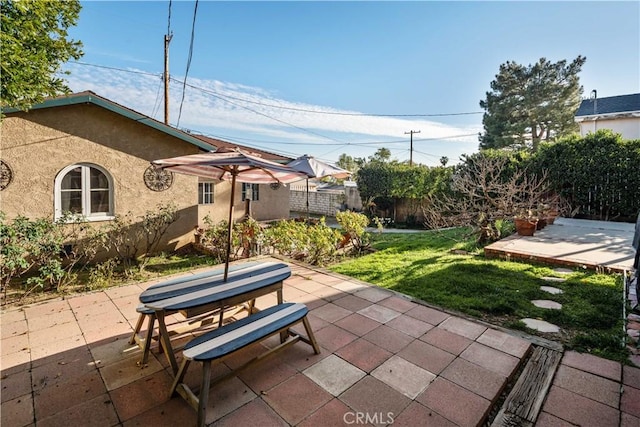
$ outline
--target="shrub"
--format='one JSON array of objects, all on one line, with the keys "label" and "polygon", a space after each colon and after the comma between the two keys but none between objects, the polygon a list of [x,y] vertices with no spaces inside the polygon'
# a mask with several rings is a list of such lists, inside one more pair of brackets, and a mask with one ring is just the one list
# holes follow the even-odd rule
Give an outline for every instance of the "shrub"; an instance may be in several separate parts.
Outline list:
[{"label": "shrub", "polygon": [[136,267],[141,272],[147,265],[148,257],[156,251],[157,247],[169,228],[178,219],[177,208],[172,204],[159,204],[155,210],[149,210],[135,219],[131,211],[123,215],[118,215],[104,227],[100,231],[96,236],[101,242],[103,247],[108,251],[114,251],[126,270]]},{"label": "shrub", "polygon": [[472,226],[477,236],[477,242],[482,245],[501,238],[504,221],[512,219],[521,211],[531,211],[544,204],[551,202],[548,180],[545,173],[537,175],[529,171],[524,161],[511,153],[503,153],[491,151],[484,151],[465,158],[465,163],[458,167],[450,182],[451,194],[442,194],[438,197],[428,197],[423,210],[427,227],[433,229],[456,226]]},{"label": "shrub", "polygon": [[326,225],[324,217],[319,224],[308,226],[307,255],[306,261],[313,265],[324,265],[335,258],[338,248],[338,244],[341,238],[341,232]]},{"label": "shrub", "polygon": [[264,237],[264,244],[272,250],[286,256],[305,261],[314,265],[324,265],[335,258],[340,240],[341,236],[340,232],[326,225],[325,219],[323,218],[316,224],[311,224],[289,220],[278,221],[272,224],[265,230]]},{"label": "shrub", "polygon": [[55,222],[42,218],[32,220],[24,216],[19,216],[7,222],[5,214],[0,212],[0,264],[1,284],[5,294],[12,280],[19,278],[24,278],[23,284],[28,287],[25,296],[36,289],[48,289],[53,288],[59,291],[66,285],[74,281],[76,277],[75,270],[80,262],[84,267],[93,260],[98,250],[98,242],[79,218],[72,218],[68,215]]},{"label": "shrub", "polygon": [[352,244],[355,251],[359,254],[365,248],[369,246],[369,235],[366,231],[366,228],[369,224],[369,219],[366,215],[349,211],[345,211],[336,213],[336,219],[339,225],[341,226],[345,240]]}]

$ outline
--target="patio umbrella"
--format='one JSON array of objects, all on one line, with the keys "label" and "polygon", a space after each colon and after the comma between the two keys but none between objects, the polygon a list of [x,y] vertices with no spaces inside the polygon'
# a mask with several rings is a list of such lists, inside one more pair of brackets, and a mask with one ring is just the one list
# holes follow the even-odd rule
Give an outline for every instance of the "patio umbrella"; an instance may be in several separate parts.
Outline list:
[{"label": "patio umbrella", "polygon": [[309,178],[319,178],[331,176],[337,178],[346,178],[352,175],[350,171],[337,167],[321,161],[311,156],[305,155],[298,158],[287,164],[290,168],[303,173],[307,176],[306,181],[306,197],[307,217],[309,217]]},{"label": "patio umbrella", "polygon": [[232,235],[235,187],[236,182],[251,183],[288,183],[302,179],[305,175],[286,166],[270,161],[236,148],[237,149],[222,149],[215,152],[204,153],[157,160],[151,162],[156,168],[178,173],[208,178],[231,181],[231,197],[229,209],[228,233],[224,274],[224,281],[227,280],[232,239]]}]

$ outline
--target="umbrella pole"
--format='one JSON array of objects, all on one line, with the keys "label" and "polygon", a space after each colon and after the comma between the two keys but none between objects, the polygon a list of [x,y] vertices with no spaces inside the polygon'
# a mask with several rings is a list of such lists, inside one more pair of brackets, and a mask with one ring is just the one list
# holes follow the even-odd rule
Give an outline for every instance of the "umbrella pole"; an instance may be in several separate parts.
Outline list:
[{"label": "umbrella pole", "polygon": [[226,252],[226,256],[223,281],[225,282],[227,281],[231,248],[232,242],[233,219],[234,205],[235,188],[236,180],[236,175],[235,170],[232,174],[231,187],[230,205],[229,209],[228,228],[227,245]]}]

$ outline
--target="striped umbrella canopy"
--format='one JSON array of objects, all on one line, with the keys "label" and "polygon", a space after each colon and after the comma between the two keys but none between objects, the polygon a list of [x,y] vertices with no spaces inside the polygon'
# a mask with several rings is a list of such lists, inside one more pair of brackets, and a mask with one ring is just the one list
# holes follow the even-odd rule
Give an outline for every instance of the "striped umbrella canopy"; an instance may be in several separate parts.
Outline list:
[{"label": "striped umbrella canopy", "polygon": [[319,178],[331,176],[337,178],[346,178],[352,175],[350,171],[337,167],[319,160],[311,156],[305,154],[289,163],[286,165],[297,171],[302,172],[310,178]]},{"label": "striped umbrella canopy", "polygon": [[337,178],[346,178],[352,175],[350,171],[337,167],[321,161],[311,156],[305,154],[289,163],[286,165],[297,171],[304,173],[306,176],[306,195],[307,219],[309,216],[309,185],[308,178],[319,178],[331,176]]},{"label": "striped umbrella canopy", "polygon": [[233,180],[234,176],[237,182],[252,183],[288,183],[304,179],[307,175],[297,171],[288,166],[264,159],[240,149],[221,149],[215,152],[204,153],[157,160],[151,162],[155,167],[173,172],[213,179],[228,180]]},{"label": "striped umbrella canopy", "polygon": [[246,183],[289,183],[306,178],[305,174],[294,170],[288,166],[270,161],[237,148],[235,149],[222,149],[212,152],[155,160],[151,162],[156,168],[178,173],[197,176],[207,178],[231,181],[231,197],[229,210],[228,231],[224,276],[224,281],[227,281],[232,238],[235,185],[236,181]]}]

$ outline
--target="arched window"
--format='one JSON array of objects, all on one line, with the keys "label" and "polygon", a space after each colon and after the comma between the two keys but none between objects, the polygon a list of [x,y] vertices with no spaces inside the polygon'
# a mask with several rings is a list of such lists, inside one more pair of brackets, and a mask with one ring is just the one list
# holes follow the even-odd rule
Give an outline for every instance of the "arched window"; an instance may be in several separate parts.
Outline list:
[{"label": "arched window", "polygon": [[96,221],[112,219],[114,215],[113,202],[113,180],[106,170],[96,165],[83,163],[67,166],[57,176],[55,182],[55,219],[61,218],[65,213],[70,213],[84,217],[90,221]]}]

